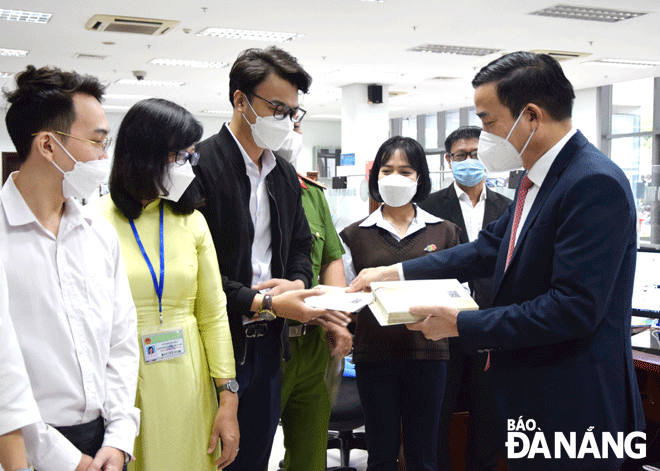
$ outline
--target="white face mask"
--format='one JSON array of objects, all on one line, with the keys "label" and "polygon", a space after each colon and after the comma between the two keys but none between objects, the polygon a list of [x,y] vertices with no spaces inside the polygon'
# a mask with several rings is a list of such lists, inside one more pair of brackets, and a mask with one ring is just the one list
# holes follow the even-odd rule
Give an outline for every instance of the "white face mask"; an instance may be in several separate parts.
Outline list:
[{"label": "white face mask", "polygon": [[256,117],[256,122],[252,125],[243,113],[243,116],[250,126],[252,131],[253,138],[257,146],[263,149],[277,150],[282,147],[290,132],[293,132],[293,123],[290,118],[286,117],[280,121],[273,116],[263,117],[258,116],[247,99],[246,100]]},{"label": "white face mask", "polygon": [[480,133],[478,148],[478,157],[490,173],[497,172],[508,171],[518,169],[523,167],[522,155],[526,149],[536,129],[533,130],[520,153],[515,148],[512,143],[508,140],[525,111],[524,109],[515,122],[505,139],[499,136],[483,131]]},{"label": "white face mask", "polygon": [[106,159],[91,160],[86,162],[77,161],[61,143],[56,139],[52,133],[48,133],[60,147],[75,163],[73,169],[65,172],[53,161],[53,165],[63,174],[63,196],[66,198],[73,197],[87,200],[99,187],[103,182],[107,182],[110,169],[110,161]]},{"label": "white face mask", "polygon": [[288,162],[293,163],[302,149],[303,145],[302,136],[301,134],[295,131],[291,131],[280,148],[275,152],[279,155],[286,159]]},{"label": "white face mask", "polygon": [[164,178],[163,185],[168,194],[167,195],[161,194],[161,198],[176,202],[180,199],[182,195],[194,179],[195,175],[193,171],[192,166],[188,160],[182,166],[174,162],[168,165],[166,169],[166,173]]},{"label": "white face mask", "polygon": [[380,195],[384,203],[391,207],[402,207],[409,203],[413,198],[417,191],[417,182],[399,174],[391,174],[379,179],[378,182],[378,187]]}]

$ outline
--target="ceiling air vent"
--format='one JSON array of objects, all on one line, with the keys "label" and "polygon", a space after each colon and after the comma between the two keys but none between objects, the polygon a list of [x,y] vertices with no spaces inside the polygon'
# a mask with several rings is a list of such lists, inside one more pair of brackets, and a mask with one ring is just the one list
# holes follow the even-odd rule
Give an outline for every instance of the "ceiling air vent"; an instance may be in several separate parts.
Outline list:
[{"label": "ceiling air vent", "polygon": [[578,58],[582,57],[586,57],[591,55],[591,53],[570,52],[566,51],[544,50],[533,50],[528,52],[539,54],[544,54],[549,55],[555,59],[559,62]]},{"label": "ceiling air vent", "polygon": [[552,17],[558,18],[583,20],[612,23],[638,17],[647,14],[646,12],[636,12],[593,7],[589,7],[559,4],[547,8],[530,13],[532,15]]},{"label": "ceiling air vent", "polygon": [[92,31],[99,31],[125,33],[129,33],[151,35],[162,35],[179,24],[179,21],[129,17],[109,15],[94,15],[87,23],[85,28]]},{"label": "ceiling air vent", "polygon": [[479,48],[459,46],[428,44],[424,44],[422,45],[407,49],[407,51],[433,53],[459,55],[476,56],[485,56],[500,51],[500,49],[484,48]]}]

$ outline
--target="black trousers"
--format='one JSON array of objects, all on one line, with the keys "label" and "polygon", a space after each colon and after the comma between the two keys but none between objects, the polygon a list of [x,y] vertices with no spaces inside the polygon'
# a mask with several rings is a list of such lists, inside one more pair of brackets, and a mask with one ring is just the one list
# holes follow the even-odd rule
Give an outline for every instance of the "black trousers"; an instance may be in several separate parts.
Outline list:
[{"label": "black trousers", "polygon": [[[94,458],[96,454],[102,446],[105,430],[103,417],[99,417],[93,421],[88,423],[73,426],[55,427],[58,431],[84,454],[88,455]],[[126,471],[127,467],[125,465],[122,470]]]}]

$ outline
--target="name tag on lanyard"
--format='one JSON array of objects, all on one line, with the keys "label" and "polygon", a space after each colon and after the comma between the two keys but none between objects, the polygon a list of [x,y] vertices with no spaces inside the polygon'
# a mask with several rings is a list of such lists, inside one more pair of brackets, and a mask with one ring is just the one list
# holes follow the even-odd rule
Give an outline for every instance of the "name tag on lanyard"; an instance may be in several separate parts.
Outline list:
[{"label": "name tag on lanyard", "polygon": [[176,358],[185,355],[185,344],[184,340],[183,329],[176,329],[167,331],[151,333],[142,336],[142,345],[145,363],[148,364]]}]

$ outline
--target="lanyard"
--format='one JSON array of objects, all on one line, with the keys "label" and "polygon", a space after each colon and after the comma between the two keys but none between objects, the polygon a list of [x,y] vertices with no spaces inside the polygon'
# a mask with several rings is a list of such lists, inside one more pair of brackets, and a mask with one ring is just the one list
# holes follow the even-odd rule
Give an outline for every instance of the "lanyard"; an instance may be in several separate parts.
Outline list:
[{"label": "lanyard", "polygon": [[159,205],[160,213],[160,282],[157,281],[155,271],[144,248],[134,223],[132,219],[129,221],[138,245],[150,271],[159,304],[159,316],[160,326],[163,322],[162,315],[162,298],[164,283],[164,248],[163,225],[163,210],[164,204],[162,198]]}]

